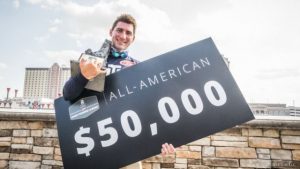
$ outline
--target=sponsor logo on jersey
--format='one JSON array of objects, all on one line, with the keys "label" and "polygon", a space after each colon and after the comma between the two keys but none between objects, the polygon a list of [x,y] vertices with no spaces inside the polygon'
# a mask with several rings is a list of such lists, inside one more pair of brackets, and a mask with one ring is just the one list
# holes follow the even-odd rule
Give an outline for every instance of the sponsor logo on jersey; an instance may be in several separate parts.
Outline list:
[{"label": "sponsor logo on jersey", "polygon": [[128,67],[134,65],[135,63],[131,61],[127,60],[123,60],[119,62],[121,63],[120,64],[126,67]]}]

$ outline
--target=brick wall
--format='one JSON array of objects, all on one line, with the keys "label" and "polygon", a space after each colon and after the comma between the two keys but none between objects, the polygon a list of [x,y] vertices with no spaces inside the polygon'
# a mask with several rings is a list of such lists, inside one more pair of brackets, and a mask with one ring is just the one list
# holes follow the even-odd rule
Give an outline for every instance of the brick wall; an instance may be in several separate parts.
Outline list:
[{"label": "brick wall", "polygon": [[[300,120],[289,119],[287,120],[254,120],[245,124],[215,134],[177,148],[176,154],[163,157],[159,155],[143,160],[143,169],[167,169],[171,168],[186,169],[215,169],[248,168],[300,168]],[[57,134],[55,118],[53,113],[44,113],[0,112],[0,168],[19,169],[59,169],[63,167],[62,159]]]}]

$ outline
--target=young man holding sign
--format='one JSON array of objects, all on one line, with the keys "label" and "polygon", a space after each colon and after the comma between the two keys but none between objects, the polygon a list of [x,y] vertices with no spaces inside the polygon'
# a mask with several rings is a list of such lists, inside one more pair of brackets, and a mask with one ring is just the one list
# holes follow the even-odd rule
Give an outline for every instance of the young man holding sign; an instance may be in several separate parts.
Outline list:
[{"label": "young man holding sign", "polygon": [[[70,78],[66,83],[63,90],[63,95],[66,100],[74,100],[79,97],[84,90],[88,90],[84,88],[88,81],[94,78],[100,74],[104,74],[108,75],[125,68],[134,65],[138,62],[132,58],[128,54],[127,49],[135,39],[136,26],[136,22],[134,18],[127,14],[123,14],[115,20],[109,33],[111,37],[112,45],[108,56],[106,65],[104,65],[105,69],[103,69],[101,64],[96,60],[90,60],[83,57],[80,59],[80,63],[79,65],[80,69],[80,73],[75,76]],[[175,152],[173,145],[166,143],[162,145],[161,151],[162,155],[164,155]],[[124,169],[136,169],[141,168],[141,164],[142,163],[138,162],[123,168]]]}]

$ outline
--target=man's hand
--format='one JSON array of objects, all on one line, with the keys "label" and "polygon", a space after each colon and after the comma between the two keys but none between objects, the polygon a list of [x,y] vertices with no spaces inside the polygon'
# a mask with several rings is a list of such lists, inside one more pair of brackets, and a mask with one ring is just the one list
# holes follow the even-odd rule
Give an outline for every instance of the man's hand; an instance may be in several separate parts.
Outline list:
[{"label": "man's hand", "polygon": [[174,154],[176,150],[175,149],[173,145],[172,144],[164,143],[166,144],[162,144],[161,153],[162,156],[164,156],[168,154]]},{"label": "man's hand", "polygon": [[81,57],[80,62],[80,69],[82,74],[86,79],[90,80],[97,76],[97,75],[102,74],[106,74],[106,70],[103,70],[102,67],[102,63],[101,63],[97,60],[96,59],[92,59],[92,60],[85,57]]}]

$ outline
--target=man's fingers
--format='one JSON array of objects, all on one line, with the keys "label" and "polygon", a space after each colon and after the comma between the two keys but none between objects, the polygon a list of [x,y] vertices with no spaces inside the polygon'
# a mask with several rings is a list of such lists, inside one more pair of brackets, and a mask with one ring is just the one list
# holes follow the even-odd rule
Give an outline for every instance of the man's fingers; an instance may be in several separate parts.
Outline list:
[{"label": "man's fingers", "polygon": [[172,144],[168,144],[167,148],[168,146],[168,152],[170,153],[174,153],[175,149]]},{"label": "man's fingers", "polygon": [[80,67],[81,71],[85,78],[89,79],[89,80],[93,78],[99,74],[100,73],[100,69],[98,69],[96,65],[94,63],[90,62],[88,62],[88,61],[84,63],[80,62]]},{"label": "man's fingers", "polygon": [[163,145],[162,143],[161,154],[163,156],[169,154],[174,154],[176,150],[172,144],[164,143]]},{"label": "man's fingers", "polygon": [[80,63],[85,63],[87,60],[83,58],[81,58],[80,61]]},{"label": "man's fingers", "polygon": [[99,73],[102,74],[106,74],[106,69],[100,69]]},{"label": "man's fingers", "polygon": [[80,61],[80,67],[83,67],[85,65],[86,61],[85,59],[81,58]]},{"label": "man's fingers", "polygon": [[168,149],[165,143],[164,145],[163,143],[162,148],[164,153],[165,152],[166,155],[168,153]]}]

